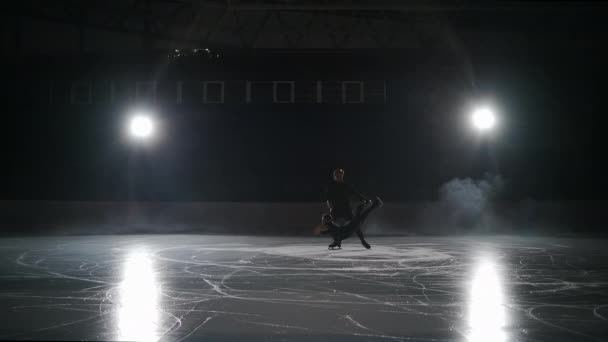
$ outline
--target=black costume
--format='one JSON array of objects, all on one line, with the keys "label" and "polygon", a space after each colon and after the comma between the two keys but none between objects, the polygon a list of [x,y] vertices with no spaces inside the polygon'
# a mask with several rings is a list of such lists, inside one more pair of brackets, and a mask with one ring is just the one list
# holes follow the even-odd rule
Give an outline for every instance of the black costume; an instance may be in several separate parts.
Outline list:
[{"label": "black costume", "polygon": [[373,200],[371,205],[367,207],[363,204],[358,207],[354,216],[344,225],[337,225],[330,214],[323,216],[323,224],[329,228],[322,234],[329,234],[335,240],[328,248],[341,248],[341,241],[349,237],[354,233],[356,233],[365,248],[370,249],[371,247],[365,240],[361,228],[363,222],[372,211],[382,205],[382,201],[378,198]]},{"label": "black costume", "polygon": [[334,220],[342,219],[347,221],[353,218],[354,215],[353,210],[353,202],[357,202],[355,207],[356,207],[368,199],[356,190],[349,184],[342,182],[331,181],[327,186],[325,196],[328,206],[330,210],[330,214]]}]

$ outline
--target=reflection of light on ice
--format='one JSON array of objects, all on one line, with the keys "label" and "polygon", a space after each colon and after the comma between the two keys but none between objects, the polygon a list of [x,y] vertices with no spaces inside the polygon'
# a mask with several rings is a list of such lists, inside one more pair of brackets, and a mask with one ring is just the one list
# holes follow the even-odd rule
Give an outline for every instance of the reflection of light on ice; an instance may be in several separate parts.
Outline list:
[{"label": "reflection of light on ice", "polygon": [[120,286],[120,307],[118,315],[119,340],[142,341],[156,341],[158,338],[157,334],[158,318],[158,307],[159,287],[157,284],[153,270],[152,263],[148,255],[142,252],[134,252],[128,256],[125,266],[124,273],[124,279]]},{"label": "reflection of light on ice", "polygon": [[506,319],[504,309],[503,294],[500,279],[496,271],[496,265],[489,261],[484,261],[477,269],[474,275],[469,306],[469,325],[470,331],[468,338],[468,342],[497,342],[506,341],[506,334],[503,329],[506,324]]}]

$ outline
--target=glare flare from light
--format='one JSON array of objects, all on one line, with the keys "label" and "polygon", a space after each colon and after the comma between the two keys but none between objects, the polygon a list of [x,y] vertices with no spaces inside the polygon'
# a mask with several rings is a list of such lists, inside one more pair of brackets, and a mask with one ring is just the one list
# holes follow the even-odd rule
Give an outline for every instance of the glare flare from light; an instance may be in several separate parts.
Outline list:
[{"label": "glare flare from light", "polygon": [[139,251],[135,251],[128,256],[124,267],[124,278],[120,285],[120,305],[118,313],[118,332],[119,340],[155,342],[159,339],[158,331],[159,323],[159,305],[160,287],[156,279],[151,258],[145,252]]},{"label": "glare flare from light", "polygon": [[490,130],[495,126],[496,122],[496,117],[493,111],[486,107],[481,107],[473,111],[472,116],[472,122],[475,128],[480,131],[486,131]]},{"label": "glare flare from light", "polygon": [[504,305],[504,296],[501,282],[494,263],[488,260],[484,260],[477,268],[474,274],[472,283],[468,313],[469,334],[467,336],[468,342],[502,342],[507,341],[507,335],[504,329],[506,326],[506,317]]}]

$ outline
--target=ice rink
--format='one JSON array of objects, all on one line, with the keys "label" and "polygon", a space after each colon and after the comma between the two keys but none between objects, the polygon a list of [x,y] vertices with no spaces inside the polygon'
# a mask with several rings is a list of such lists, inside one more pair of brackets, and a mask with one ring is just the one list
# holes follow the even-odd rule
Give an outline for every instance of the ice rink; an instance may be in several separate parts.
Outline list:
[{"label": "ice rink", "polygon": [[0,310],[0,339],[120,340],[172,341],[215,340],[271,341],[286,340],[343,341],[393,340],[416,341],[608,341],[608,245],[606,240],[527,237],[368,237],[373,249],[367,251],[354,239],[345,240],[342,250],[328,251],[328,238],[298,238],[190,235],[108,236],[8,238],[0,240]]}]

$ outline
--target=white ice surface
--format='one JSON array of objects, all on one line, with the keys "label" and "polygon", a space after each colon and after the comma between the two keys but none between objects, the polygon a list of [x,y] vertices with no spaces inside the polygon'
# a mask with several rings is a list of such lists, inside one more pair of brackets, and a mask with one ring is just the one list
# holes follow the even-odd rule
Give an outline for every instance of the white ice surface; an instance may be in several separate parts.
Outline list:
[{"label": "white ice surface", "polygon": [[0,339],[120,340],[173,341],[211,339],[240,340],[302,340],[511,341],[608,341],[608,251],[603,240],[500,237],[370,238],[372,250],[365,250],[356,239],[344,241],[342,250],[330,251],[324,238],[285,238],[184,235],[148,236],[104,236],[0,239]]}]

